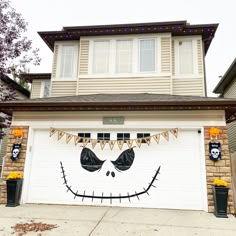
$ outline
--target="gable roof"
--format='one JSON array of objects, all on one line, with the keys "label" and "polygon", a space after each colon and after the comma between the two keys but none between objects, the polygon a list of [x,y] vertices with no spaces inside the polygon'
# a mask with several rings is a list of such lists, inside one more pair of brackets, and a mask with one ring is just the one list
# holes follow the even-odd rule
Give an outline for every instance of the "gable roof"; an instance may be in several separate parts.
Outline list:
[{"label": "gable roof", "polygon": [[218,24],[211,24],[191,25],[185,21],[172,21],[170,22],[157,22],[145,23],[127,24],[105,25],[83,26],[79,26],[65,27],[60,31],[52,31],[38,32],[38,33],[52,51],[54,50],[54,45],[55,41],[80,40],[80,36],[90,36],[113,35],[136,34],[163,33],[170,33],[174,36],[197,35],[201,35],[204,45],[204,49],[205,55],[209,47],[216,31]]},{"label": "gable roof", "polygon": [[236,112],[236,99],[228,99],[212,97],[183,96],[175,95],[166,95],[142,93],[140,94],[101,94],[85,95],[61,97],[53,97],[34,99],[19,101],[0,103],[0,111],[1,111],[7,114],[11,114],[15,111],[147,111],[154,110],[158,111],[165,110],[215,110],[226,110],[226,119]]},{"label": "gable roof", "polygon": [[214,93],[218,93],[223,94],[226,89],[230,84],[233,80],[234,79],[236,78],[236,57],[228,69],[225,73],[224,75],[216,86],[213,91]]},{"label": "gable roof", "polygon": [[27,97],[30,97],[30,92],[15,81],[10,78],[6,75],[0,75],[0,80],[4,81],[5,83],[9,85],[13,88]]}]

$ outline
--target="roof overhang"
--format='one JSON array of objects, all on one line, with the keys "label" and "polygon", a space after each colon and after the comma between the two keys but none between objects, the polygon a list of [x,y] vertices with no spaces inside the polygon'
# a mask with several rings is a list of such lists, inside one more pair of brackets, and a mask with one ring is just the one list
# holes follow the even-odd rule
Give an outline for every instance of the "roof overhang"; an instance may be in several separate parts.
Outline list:
[{"label": "roof overhang", "polygon": [[25,80],[30,83],[32,83],[33,80],[50,80],[51,78],[51,73],[22,73],[21,75],[20,73],[20,78],[21,78]]},{"label": "roof overhang", "polygon": [[212,91],[217,94],[222,94],[224,93],[226,89],[230,84],[236,77],[236,57],[228,69],[225,73],[224,75],[216,86],[214,90]]},{"label": "roof overhang", "polygon": [[201,34],[204,45],[204,51],[206,55],[208,49],[215,34],[218,24],[211,24],[191,25],[185,21],[172,21],[170,22],[163,22],[128,24],[105,25],[85,26],[81,26],[65,27],[60,31],[54,31],[38,32],[38,33],[52,51],[54,50],[54,43],[57,41],[61,41],[80,40],[80,36],[92,36],[113,35],[136,34],[164,33],[170,33],[174,36],[199,35]]},{"label": "roof overhang", "polygon": [[228,100],[226,101],[174,101],[168,102],[170,101],[140,102],[141,101],[135,102],[134,101],[130,102],[74,102],[36,102],[32,101],[29,103],[23,101],[18,103],[10,102],[0,104],[0,111],[12,116],[13,112],[21,111],[26,112],[35,112],[68,111],[177,111],[212,110],[224,110],[227,123],[229,123],[236,120],[236,100]]}]

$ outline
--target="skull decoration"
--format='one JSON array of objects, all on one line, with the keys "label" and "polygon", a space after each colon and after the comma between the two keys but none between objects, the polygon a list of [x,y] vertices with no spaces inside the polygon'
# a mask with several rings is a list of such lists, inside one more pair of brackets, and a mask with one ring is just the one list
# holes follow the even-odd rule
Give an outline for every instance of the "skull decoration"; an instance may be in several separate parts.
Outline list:
[{"label": "skull decoration", "polygon": [[209,151],[210,159],[214,161],[220,160],[221,158],[221,144],[219,143],[211,143],[210,141],[209,146]]},{"label": "skull decoration", "polygon": [[15,161],[19,159],[19,156],[21,148],[21,144],[13,144],[12,152],[11,159],[13,161]]}]

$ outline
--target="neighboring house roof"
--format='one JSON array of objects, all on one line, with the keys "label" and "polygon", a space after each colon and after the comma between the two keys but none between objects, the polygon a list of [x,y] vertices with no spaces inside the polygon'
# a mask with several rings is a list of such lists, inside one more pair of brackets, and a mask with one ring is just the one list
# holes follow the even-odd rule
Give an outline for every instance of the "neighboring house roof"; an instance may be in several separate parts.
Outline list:
[{"label": "neighboring house roof", "polygon": [[216,31],[218,24],[211,24],[191,25],[185,21],[173,21],[171,22],[161,22],[143,23],[129,24],[107,25],[83,26],[63,27],[62,31],[52,31],[38,32],[38,33],[52,51],[54,50],[54,45],[55,41],[80,40],[80,36],[90,36],[113,35],[136,34],[162,33],[170,33],[174,36],[199,35],[201,34],[204,45],[204,49],[205,55],[209,47]]},{"label": "neighboring house roof", "polygon": [[224,75],[216,86],[213,91],[214,93],[223,94],[226,89],[230,84],[236,76],[236,57],[228,69],[225,73]]},{"label": "neighboring house roof", "polygon": [[29,82],[30,83],[32,83],[32,80],[38,80],[36,79],[45,80],[43,79],[47,80],[45,79],[50,80],[51,78],[51,73],[22,73],[20,76],[20,78],[22,78]]},{"label": "neighboring house roof", "polygon": [[5,83],[9,85],[13,88],[19,92],[23,94],[27,97],[30,97],[30,92],[26,89],[24,88],[19,84],[15,81],[10,78],[6,75],[1,75],[0,78],[0,80],[4,81]]},{"label": "neighboring house roof", "polygon": [[140,94],[101,94],[85,95],[61,97],[52,97],[9,102],[0,103],[0,111],[10,114],[14,111],[121,111],[154,110],[226,110],[226,120],[236,111],[236,99],[228,99],[212,97],[183,96],[175,95],[166,95],[142,93]]}]

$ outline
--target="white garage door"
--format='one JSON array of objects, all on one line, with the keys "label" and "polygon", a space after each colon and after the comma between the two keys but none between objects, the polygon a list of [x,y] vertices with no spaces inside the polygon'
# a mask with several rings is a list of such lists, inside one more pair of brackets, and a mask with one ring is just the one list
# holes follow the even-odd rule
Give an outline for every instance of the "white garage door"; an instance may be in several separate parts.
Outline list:
[{"label": "white garage door", "polygon": [[[141,207],[183,209],[193,209],[200,210],[204,209],[205,191],[203,167],[204,165],[201,151],[201,135],[195,130],[180,130],[177,140],[172,134],[167,142],[162,136],[158,145],[154,140],[150,145],[143,143],[140,148],[136,145],[129,153],[126,143],[120,151],[117,145],[111,150],[108,144],[102,149],[98,143],[93,150],[90,143],[86,147],[89,149],[83,149],[81,142],[76,147],[71,140],[67,145],[64,137],[58,141],[56,135],[49,137],[49,132],[37,130],[34,133],[34,140],[32,150],[32,156],[27,159],[30,171],[26,176],[25,187],[26,192],[24,202],[33,203],[71,204],[88,205],[107,205]],[[130,138],[137,138],[137,133],[149,133],[152,135],[159,132],[136,132],[127,130],[124,132],[130,134]],[[119,131],[115,132],[110,132],[110,139],[116,139]],[[91,132],[91,138],[97,138],[97,134],[101,131]],[[93,166],[87,165],[86,160],[90,160]],[[124,151],[126,151],[123,156],[119,155]]]}]

